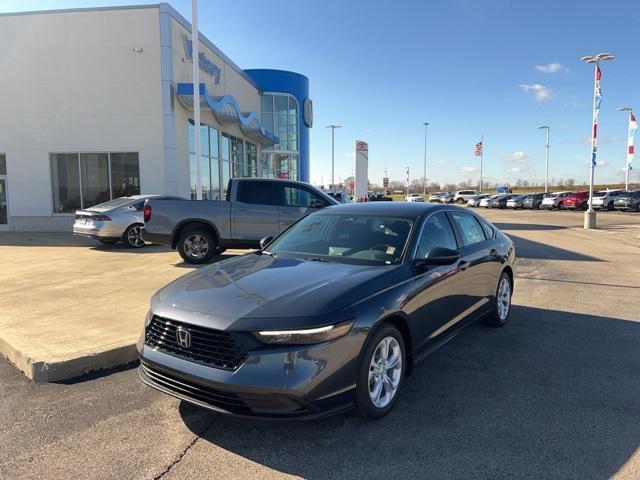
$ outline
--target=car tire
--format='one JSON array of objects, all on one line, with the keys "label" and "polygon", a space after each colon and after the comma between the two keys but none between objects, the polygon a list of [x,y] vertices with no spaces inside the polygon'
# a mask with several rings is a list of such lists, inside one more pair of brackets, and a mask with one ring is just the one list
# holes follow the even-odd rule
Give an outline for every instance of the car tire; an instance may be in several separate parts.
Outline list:
[{"label": "car tire", "polygon": [[142,236],[142,232],[143,224],[131,224],[125,231],[123,235],[122,239],[125,245],[130,248],[139,248],[144,247],[145,243]]},{"label": "car tire", "polygon": [[636,211],[639,212],[640,212],[640,201],[636,206]]},{"label": "car tire", "polygon": [[614,210],[614,206],[613,202],[610,202],[607,206],[607,210],[609,211],[613,211]]},{"label": "car tire", "polygon": [[98,238],[98,241],[106,245],[112,245],[118,242],[120,240],[118,239],[102,239]]},{"label": "car tire", "polygon": [[177,248],[180,255],[185,262],[196,265],[209,263],[214,256],[218,253],[218,243],[214,234],[209,230],[202,227],[192,227],[184,230],[180,235],[177,244]]},{"label": "car tire", "polygon": [[456,203],[460,204],[464,204],[464,199],[460,198],[459,197],[456,201]]},{"label": "car tire", "polygon": [[[404,379],[406,364],[406,350],[402,335],[396,327],[390,324],[383,324],[383,326],[374,332],[367,344],[361,357],[356,389],[356,407],[360,415],[366,419],[375,419],[383,417],[392,409],[399,395]],[[400,361],[400,366],[389,367],[387,362],[392,355]],[[384,353],[383,342],[387,342],[387,352],[386,360],[379,355]],[[395,352],[389,352],[390,345]],[[376,404],[375,398],[377,393],[378,399]],[[387,388],[393,389],[393,391],[387,390]],[[391,376],[388,375],[391,369]]]},{"label": "car tire", "polygon": [[503,327],[507,322],[511,312],[511,301],[513,286],[510,276],[503,270],[497,285],[495,294],[491,301],[492,301],[491,311],[484,321],[484,324],[495,327]]}]

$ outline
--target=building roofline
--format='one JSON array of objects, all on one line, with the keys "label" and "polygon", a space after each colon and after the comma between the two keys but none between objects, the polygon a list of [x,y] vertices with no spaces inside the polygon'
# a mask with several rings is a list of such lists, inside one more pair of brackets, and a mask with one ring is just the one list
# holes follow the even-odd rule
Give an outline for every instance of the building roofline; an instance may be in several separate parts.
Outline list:
[{"label": "building roofline", "polygon": [[[174,8],[169,3],[161,2],[162,3],[133,5],[76,8],[37,10],[32,11],[10,12],[0,12],[0,17],[53,14],[62,13],[75,13],[126,10],[145,9],[158,9],[160,13],[165,13],[169,15],[191,33],[191,23],[187,20]],[[216,46],[203,34],[199,31],[199,40],[210,49],[232,68],[246,81],[256,88],[261,95],[263,89],[242,69]]]}]

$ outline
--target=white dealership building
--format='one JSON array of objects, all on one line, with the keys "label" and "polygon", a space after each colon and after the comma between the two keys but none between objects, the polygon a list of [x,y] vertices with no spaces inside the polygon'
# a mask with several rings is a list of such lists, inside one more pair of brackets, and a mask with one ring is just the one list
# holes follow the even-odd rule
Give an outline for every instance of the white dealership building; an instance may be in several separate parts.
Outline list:
[{"label": "white dealership building", "polygon": [[[0,207],[0,230],[68,230],[75,211],[119,196],[140,193],[163,193],[195,197],[196,167],[192,114],[193,98],[190,24],[167,3],[152,5],[0,14]],[[313,123],[307,78],[297,73],[268,69],[242,70],[201,33],[199,49],[201,122],[201,179],[204,199],[224,198],[228,179],[234,176],[262,176],[309,181],[309,129]]]}]

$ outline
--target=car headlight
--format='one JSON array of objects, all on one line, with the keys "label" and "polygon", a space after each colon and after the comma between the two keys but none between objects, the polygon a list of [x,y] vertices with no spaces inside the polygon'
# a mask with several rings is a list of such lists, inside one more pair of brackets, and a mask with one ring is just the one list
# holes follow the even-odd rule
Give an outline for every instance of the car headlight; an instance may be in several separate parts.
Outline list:
[{"label": "car headlight", "polygon": [[261,342],[267,344],[308,344],[319,343],[335,339],[346,335],[350,330],[353,324],[353,320],[338,323],[338,324],[306,329],[286,330],[269,330],[252,332],[255,337]]},{"label": "car headlight", "polygon": [[151,321],[153,317],[153,313],[151,309],[149,309],[146,315],[145,320],[145,328],[147,328],[151,322]]}]

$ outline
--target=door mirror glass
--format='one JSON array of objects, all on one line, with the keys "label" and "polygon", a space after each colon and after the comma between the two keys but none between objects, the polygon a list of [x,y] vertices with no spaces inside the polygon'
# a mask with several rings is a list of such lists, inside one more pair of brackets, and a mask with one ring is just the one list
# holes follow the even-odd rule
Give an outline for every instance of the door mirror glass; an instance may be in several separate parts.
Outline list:
[{"label": "door mirror glass", "polygon": [[259,243],[261,249],[263,249],[275,238],[272,236],[266,236],[261,239]]}]

